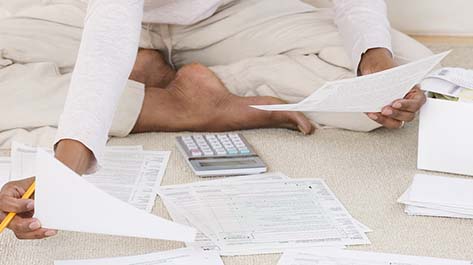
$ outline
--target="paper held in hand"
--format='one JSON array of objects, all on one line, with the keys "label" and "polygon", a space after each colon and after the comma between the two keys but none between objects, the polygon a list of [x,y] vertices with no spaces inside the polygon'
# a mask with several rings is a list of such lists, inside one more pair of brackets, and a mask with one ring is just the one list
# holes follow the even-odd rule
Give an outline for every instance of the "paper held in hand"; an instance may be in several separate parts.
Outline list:
[{"label": "paper held in hand", "polygon": [[169,221],[141,210],[106,193],[78,175],[45,151],[38,150],[36,160],[36,170],[35,217],[39,219],[44,228],[81,232],[168,240],[181,241],[195,241],[196,229]]},{"label": "paper held in hand", "polygon": [[336,81],[328,82],[304,100],[296,104],[270,105],[266,105],[252,106],[253,108],[270,111],[291,111],[314,112],[380,112],[383,107],[391,104],[395,100],[404,98],[406,94],[442,61],[450,52],[445,52],[426,58],[384,71],[364,76]]}]

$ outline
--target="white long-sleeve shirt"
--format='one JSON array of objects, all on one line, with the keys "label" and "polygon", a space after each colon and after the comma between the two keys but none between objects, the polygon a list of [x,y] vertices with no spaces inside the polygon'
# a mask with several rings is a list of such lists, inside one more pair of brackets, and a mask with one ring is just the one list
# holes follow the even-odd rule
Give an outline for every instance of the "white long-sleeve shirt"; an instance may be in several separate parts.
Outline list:
[{"label": "white long-sleeve shirt", "polygon": [[[121,95],[124,89],[136,58],[142,22],[188,25],[198,22],[212,15],[223,2],[228,4],[229,0],[89,0],[82,40],[63,114],[60,119],[57,137],[57,142],[63,139],[72,139],[81,142],[93,152],[96,158],[100,158],[102,152],[108,138],[108,133]],[[371,48],[382,47],[391,49],[390,29],[384,0],[334,0],[335,20],[344,40],[347,50],[352,57],[353,65],[358,66],[362,54]]]}]

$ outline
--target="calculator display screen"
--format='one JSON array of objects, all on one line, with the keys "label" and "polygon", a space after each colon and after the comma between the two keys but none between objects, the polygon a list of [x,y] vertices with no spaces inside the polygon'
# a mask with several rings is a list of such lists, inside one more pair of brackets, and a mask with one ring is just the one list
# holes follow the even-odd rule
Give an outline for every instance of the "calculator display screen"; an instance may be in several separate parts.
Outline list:
[{"label": "calculator display screen", "polygon": [[199,162],[199,163],[201,167],[227,167],[242,166],[255,165],[256,163],[256,161],[252,160],[235,160],[233,161],[215,161],[203,162],[205,161]]}]

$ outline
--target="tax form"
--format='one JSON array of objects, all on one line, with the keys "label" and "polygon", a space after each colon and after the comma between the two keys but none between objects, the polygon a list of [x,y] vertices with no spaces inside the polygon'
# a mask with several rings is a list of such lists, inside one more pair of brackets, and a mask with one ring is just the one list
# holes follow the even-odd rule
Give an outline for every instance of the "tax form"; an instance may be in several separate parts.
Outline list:
[{"label": "tax form", "polygon": [[270,105],[251,106],[261,110],[274,111],[292,111],[315,112],[380,112],[382,108],[390,104],[397,99],[402,99],[415,85],[420,83],[425,76],[449,54],[449,52],[445,52],[433,56],[380,72],[364,76],[354,78],[328,82],[304,100],[296,104]]},{"label": "tax form", "polygon": [[161,183],[170,157],[170,152],[148,151],[127,151],[113,149],[106,151],[102,161],[104,166],[95,174],[83,176],[85,179],[113,196],[138,208],[150,212],[154,206],[157,190]]},{"label": "tax form", "polygon": [[127,265],[198,265],[225,265],[218,255],[214,253],[206,253],[202,251],[188,248],[189,249],[181,249],[164,252],[153,253],[144,255],[124,257],[109,258],[86,260],[71,260],[55,261],[53,265]]},{"label": "tax form", "polygon": [[11,162],[9,157],[0,157],[0,190],[3,186],[3,185],[10,181],[10,168]]},{"label": "tax form", "polygon": [[[223,182],[245,182],[249,185],[252,185],[248,182],[256,181],[273,180],[290,180],[290,178],[283,174],[278,172],[274,173],[268,173],[248,176],[234,177],[208,181],[204,181],[200,183],[194,183],[185,185],[169,186],[161,186],[160,189],[164,190],[168,193],[180,193],[180,196],[186,196],[190,200],[194,199],[192,194],[190,192],[189,186],[198,185],[202,187],[207,186],[218,185]],[[264,250],[243,249],[233,252],[222,249],[218,246],[208,237],[203,233],[199,231],[197,234],[195,242],[189,242],[185,244],[189,247],[198,248],[207,251],[217,251],[222,256],[249,255],[265,252]],[[192,226],[192,222],[172,203],[168,201],[163,201],[170,215],[175,222],[185,225]],[[365,233],[371,232],[371,229],[366,226],[355,219],[353,219],[354,223]],[[339,247],[343,247],[342,243],[341,245],[335,244]]]},{"label": "tax form", "polygon": [[302,250],[300,251],[289,251],[285,252],[279,261],[277,265],[472,265],[470,261],[455,260],[449,259],[443,259],[427,257],[409,256],[389,254],[369,252],[354,251],[337,249],[315,248],[309,251]]},{"label": "tax form", "polygon": [[364,232],[358,225],[322,180],[315,179],[299,180],[286,180],[240,181],[231,181],[221,182],[216,185],[187,185],[187,191],[174,189],[170,187],[160,190],[159,194],[167,206],[171,205],[187,218],[190,223],[214,242],[224,255],[240,254],[275,253],[280,253],[283,249],[319,246],[337,246],[363,244],[370,244]]},{"label": "tax form", "polygon": [[[110,146],[105,149],[103,156],[101,168],[95,174],[89,175],[85,175],[84,178],[109,194],[140,209],[151,212],[155,203],[156,193],[159,186],[165,173],[171,152],[165,151],[143,151],[142,146]],[[16,180],[34,176],[35,161],[37,152],[37,148],[14,142],[12,145],[11,158],[12,163],[11,176],[11,180]]]}]

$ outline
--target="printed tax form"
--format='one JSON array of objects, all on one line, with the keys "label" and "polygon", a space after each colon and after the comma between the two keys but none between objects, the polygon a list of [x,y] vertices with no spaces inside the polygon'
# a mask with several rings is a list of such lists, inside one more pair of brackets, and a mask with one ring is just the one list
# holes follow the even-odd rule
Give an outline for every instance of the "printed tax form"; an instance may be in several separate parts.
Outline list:
[{"label": "printed tax form", "polygon": [[[143,151],[143,146],[108,146],[105,150],[102,160],[101,168],[95,174],[83,176],[86,180],[113,196],[138,208],[150,212],[155,202],[156,194],[166,170],[170,155],[169,151]],[[26,178],[34,175],[35,161],[37,152],[37,148],[28,146],[17,142],[13,142],[11,154],[11,180],[16,180]]]},{"label": "printed tax form", "polygon": [[278,265],[471,265],[472,263],[468,261],[445,259],[427,257],[409,256],[389,254],[369,252],[355,251],[337,249],[321,248],[316,248],[309,250],[289,251],[285,252],[279,261]]},{"label": "printed tax form", "polygon": [[0,189],[2,188],[4,184],[5,184],[9,181],[10,177],[10,169],[11,165],[10,158],[8,157],[0,157]]},{"label": "printed tax form", "polygon": [[[274,173],[268,173],[255,175],[236,177],[227,178],[208,181],[203,181],[199,183],[194,183],[186,185],[170,186],[164,186],[160,187],[167,192],[171,192],[184,194],[189,193],[188,185],[196,185],[205,186],[218,185],[223,182],[246,182],[249,186],[251,181],[286,180],[290,180],[290,178],[283,174],[278,172]],[[203,233],[199,231],[197,234],[195,242],[186,242],[186,246],[201,249],[207,251],[216,251],[222,256],[248,255],[261,253],[261,250],[255,250],[250,248],[246,249],[242,249],[234,252],[227,250],[221,248],[217,245],[208,237]],[[164,201],[165,206],[173,220],[178,223],[190,226],[192,226],[192,222],[172,203],[168,201]],[[371,232],[370,229],[355,219],[352,221],[365,233]],[[192,194],[188,196],[192,199]],[[340,244],[340,248],[344,246]]]},{"label": "printed tax form", "polygon": [[[208,237],[217,248],[213,248],[223,255],[243,255],[269,253],[281,253],[284,249],[293,248],[304,248],[318,246],[329,246],[342,247],[346,245],[369,244],[369,240],[365,234],[366,230],[360,226],[346,210],[322,180],[318,179],[277,179],[268,175],[268,179],[254,181],[249,178],[236,181],[207,181],[191,184],[161,187],[159,194],[173,217],[177,215],[179,220],[185,219],[187,224],[191,224]],[[202,236],[199,244],[209,243]]]},{"label": "printed tax form", "polygon": [[189,249],[181,249],[164,252],[153,253],[145,255],[124,257],[109,258],[86,260],[71,260],[55,261],[53,265],[159,265],[224,265],[220,257],[216,254],[188,248]]},{"label": "printed tax form", "polygon": [[420,83],[425,76],[449,54],[449,52],[445,52],[433,56],[410,63],[381,72],[354,78],[328,82],[304,100],[296,104],[272,105],[251,106],[261,110],[274,111],[292,111],[315,112],[380,112],[383,107],[389,105],[395,100],[403,98],[415,85]]}]

